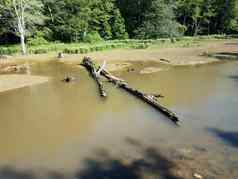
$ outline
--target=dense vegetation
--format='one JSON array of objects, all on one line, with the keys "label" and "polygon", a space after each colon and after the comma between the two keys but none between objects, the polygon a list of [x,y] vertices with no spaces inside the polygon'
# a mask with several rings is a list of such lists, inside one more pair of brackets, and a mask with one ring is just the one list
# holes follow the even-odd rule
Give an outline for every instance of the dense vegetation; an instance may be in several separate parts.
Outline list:
[{"label": "dense vegetation", "polygon": [[[48,41],[73,42],[87,42],[91,43],[96,41],[118,39],[136,38],[141,39],[154,39],[167,37],[169,38],[187,35],[228,34],[233,34],[238,33],[238,0],[89,0],[0,0],[0,43],[3,44],[15,43],[20,41],[20,37],[25,36],[29,45],[48,43]],[[21,17],[22,9],[24,13]]]}]

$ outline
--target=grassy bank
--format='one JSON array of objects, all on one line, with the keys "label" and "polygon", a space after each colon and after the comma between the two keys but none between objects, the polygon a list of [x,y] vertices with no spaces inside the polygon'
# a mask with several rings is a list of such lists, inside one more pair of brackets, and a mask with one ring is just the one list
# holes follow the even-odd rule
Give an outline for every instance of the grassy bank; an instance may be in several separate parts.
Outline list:
[{"label": "grassy bank", "polygon": [[[164,46],[167,47],[171,46],[188,47],[195,45],[196,45],[197,42],[204,40],[220,39],[235,38],[232,36],[216,35],[210,35],[212,36],[207,36],[185,37],[175,38],[171,39],[167,38],[152,40],[137,40],[135,39],[117,40],[106,41],[94,43],[72,43],[68,44],[62,43],[50,43],[42,45],[32,46],[28,46],[28,54],[44,54],[52,52],[62,52],[68,54],[86,54],[92,52],[107,50],[114,49],[126,48],[139,49],[145,49],[151,47],[160,47]],[[18,45],[10,45],[8,46],[0,46],[0,55],[11,55],[20,54],[20,46]]]}]

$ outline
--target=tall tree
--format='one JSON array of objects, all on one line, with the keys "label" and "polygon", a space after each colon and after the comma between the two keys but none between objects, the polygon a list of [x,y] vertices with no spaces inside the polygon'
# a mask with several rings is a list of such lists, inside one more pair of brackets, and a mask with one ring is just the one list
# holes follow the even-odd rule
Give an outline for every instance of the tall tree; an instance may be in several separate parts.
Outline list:
[{"label": "tall tree", "polygon": [[152,0],[117,0],[116,3],[120,10],[122,15],[125,20],[125,23],[126,29],[128,33],[131,38],[134,38],[136,34],[135,35],[135,30],[140,26],[141,26],[144,20],[145,14],[149,7],[151,7]]},{"label": "tall tree", "polygon": [[137,36],[137,37],[142,38],[151,39],[149,38],[174,37],[180,35],[180,27],[181,25],[176,21],[174,11],[174,6],[170,4],[172,4],[173,3],[168,3],[168,1],[162,0],[153,0],[150,7],[149,7],[145,13],[144,18],[142,25],[137,28],[135,32]]},{"label": "tall tree", "polygon": [[216,0],[217,9],[216,10],[216,15],[215,17],[217,21],[216,22],[216,26],[217,32],[221,33],[224,32],[229,32],[231,28],[231,24],[233,20],[237,18],[237,7],[238,1],[236,0]]},{"label": "tall tree", "polygon": [[177,11],[177,15],[180,23],[181,23],[187,27],[188,33],[186,34],[191,35],[197,35],[201,30],[202,9],[202,5],[204,0],[178,0],[177,2],[178,6]]},{"label": "tall tree", "polygon": [[66,42],[74,42],[78,41],[83,40],[86,35],[91,32],[94,34],[95,31],[100,34],[100,36],[107,40],[109,39],[120,38],[126,35],[124,21],[119,10],[115,5],[115,0],[90,0],[92,1],[84,0],[44,0],[45,9],[45,13],[50,17],[47,21],[48,26],[53,33],[53,39],[60,40]]},{"label": "tall tree", "polygon": [[113,11],[113,17],[111,18],[111,22],[110,22],[112,29],[112,35],[114,39],[124,39],[128,38],[128,33],[126,32],[125,21],[123,17],[122,17],[120,12],[119,9],[115,8]]},{"label": "tall tree", "polygon": [[127,34],[125,28],[124,19],[121,15],[120,11],[119,10],[116,6],[115,4],[115,0],[93,0],[90,9],[92,10],[91,15],[90,21],[89,21],[91,29],[93,29],[99,32],[102,37],[107,40],[108,39],[123,38],[128,35]]},{"label": "tall tree", "polygon": [[238,31],[238,0],[236,0],[234,4],[233,12],[232,15],[233,13],[233,17],[230,21],[229,26],[229,31],[231,31],[231,33],[236,33],[237,35]]},{"label": "tall tree", "polygon": [[90,17],[90,13],[89,4],[91,3],[86,0],[45,0],[43,1],[44,5],[45,13],[49,18],[46,23],[48,28],[52,31],[53,34],[51,40],[60,40],[66,42],[76,42],[82,39],[84,34],[89,31],[88,30],[88,22]]},{"label": "tall tree", "polygon": [[44,21],[44,17],[42,14],[42,4],[40,0],[5,0],[1,2],[0,7],[5,10],[8,14],[9,18],[8,21],[9,25],[8,30],[13,32],[20,37],[21,43],[21,51],[24,56],[27,52],[25,41],[26,36],[32,33],[35,29],[37,25],[42,25]]},{"label": "tall tree", "polygon": [[201,15],[201,24],[202,28],[201,30],[202,34],[207,34],[208,36],[211,32],[212,20],[214,18],[215,14],[215,10],[214,6],[215,8],[214,0],[207,0],[203,2],[201,12],[202,10]]}]

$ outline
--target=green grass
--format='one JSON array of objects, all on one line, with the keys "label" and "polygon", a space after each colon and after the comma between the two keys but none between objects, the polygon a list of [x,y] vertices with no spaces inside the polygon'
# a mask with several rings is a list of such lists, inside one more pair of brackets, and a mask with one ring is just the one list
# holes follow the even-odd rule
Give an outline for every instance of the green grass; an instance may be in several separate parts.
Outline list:
[{"label": "green grass", "polygon": [[[52,52],[61,52],[69,54],[85,54],[91,52],[106,50],[120,48],[130,48],[143,49],[148,48],[150,44],[143,41],[139,42],[140,41],[136,42],[128,40],[131,42],[123,41],[109,41],[101,42],[93,44],[87,43],[73,43],[69,44],[59,43],[51,43],[43,45],[33,46],[28,46],[28,54],[42,54]],[[9,55],[20,54],[20,46],[18,45],[10,45],[8,46],[0,46],[0,55]]]},{"label": "green grass", "polygon": [[[170,39],[164,38],[153,40],[139,40],[135,39],[117,40],[105,41],[92,44],[88,43],[72,43],[68,44],[62,43],[51,43],[43,45],[32,46],[28,46],[28,54],[43,54],[53,52],[62,52],[68,54],[86,54],[92,52],[121,48],[144,49],[151,47],[151,48],[156,47],[171,47],[169,46],[178,47],[185,47],[198,46],[199,42],[205,40],[220,39],[229,38],[233,38],[232,36],[216,35],[209,36],[205,36],[187,37],[182,37]],[[9,55],[20,54],[20,45],[10,45],[8,46],[0,46],[0,55]]]}]

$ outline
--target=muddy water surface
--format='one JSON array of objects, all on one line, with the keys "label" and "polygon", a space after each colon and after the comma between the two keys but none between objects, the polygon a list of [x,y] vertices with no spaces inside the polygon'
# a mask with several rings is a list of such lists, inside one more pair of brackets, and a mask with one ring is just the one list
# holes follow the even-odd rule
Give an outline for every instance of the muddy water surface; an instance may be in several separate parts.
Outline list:
[{"label": "muddy water surface", "polygon": [[[73,173],[78,172],[77,178],[85,178],[79,171],[86,170],[89,166],[97,164],[97,159],[101,157],[105,160],[110,154],[110,158],[123,159],[123,164],[142,157],[140,152],[148,147],[156,149],[166,149],[164,155],[171,157],[176,152],[193,161],[192,172],[202,172],[205,167],[207,171],[206,175],[218,177],[223,176],[225,171],[230,175],[226,178],[235,178],[238,165],[238,62],[196,67],[179,67],[151,74],[141,74],[137,71],[115,73],[120,77],[127,80],[131,85],[148,93],[161,93],[166,97],[160,102],[176,112],[182,121],[181,127],[176,127],[162,115],[147,105],[108,83],[105,83],[108,94],[108,99],[101,99],[93,81],[85,70],[76,66],[67,65],[57,62],[45,62],[32,65],[32,74],[52,77],[49,83],[42,84],[6,92],[0,94],[0,167],[17,168],[17,170],[44,170],[65,173]],[[67,73],[77,77],[73,83],[67,84],[60,81]],[[131,175],[132,168],[124,178],[138,178],[138,176]],[[97,175],[98,169],[94,169],[92,173]],[[86,172],[86,177],[96,178],[90,175]],[[135,69],[141,67],[135,65]],[[160,162],[166,162],[160,158]],[[217,172],[214,168],[219,168]]]}]

